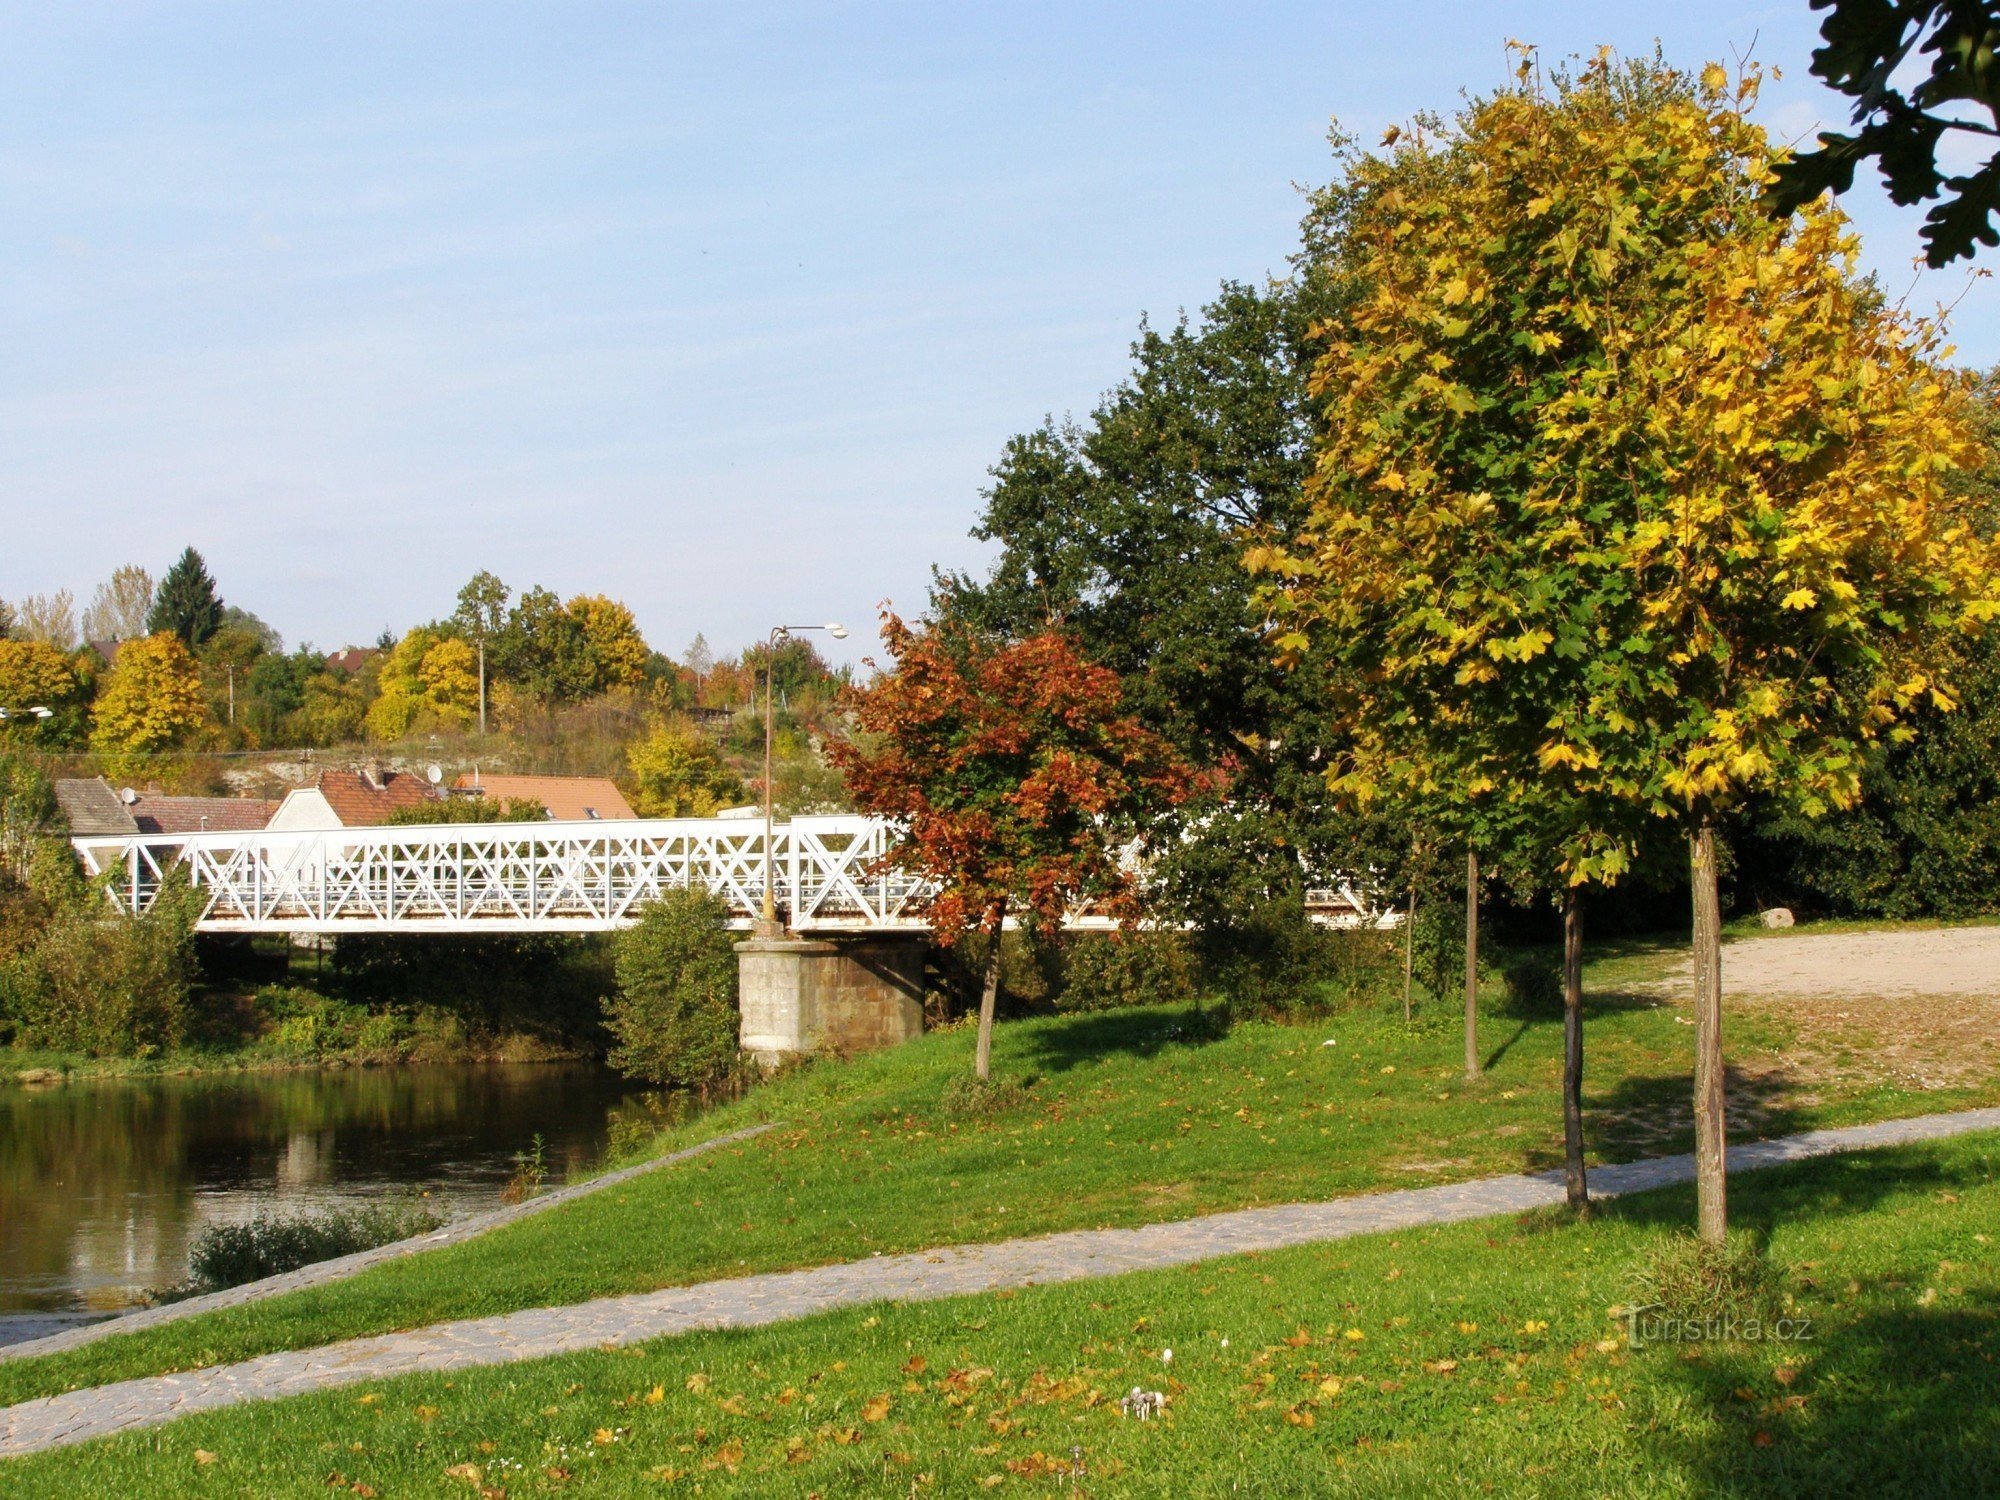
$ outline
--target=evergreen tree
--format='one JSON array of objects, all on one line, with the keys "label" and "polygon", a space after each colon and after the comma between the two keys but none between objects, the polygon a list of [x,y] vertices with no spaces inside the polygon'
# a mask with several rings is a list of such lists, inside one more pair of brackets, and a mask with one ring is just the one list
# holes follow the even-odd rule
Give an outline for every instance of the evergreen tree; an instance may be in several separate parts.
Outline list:
[{"label": "evergreen tree", "polygon": [[223,607],[201,555],[189,546],[167,573],[159,587],[146,623],[149,634],[171,633],[192,649],[198,648],[216,632],[222,621]]}]

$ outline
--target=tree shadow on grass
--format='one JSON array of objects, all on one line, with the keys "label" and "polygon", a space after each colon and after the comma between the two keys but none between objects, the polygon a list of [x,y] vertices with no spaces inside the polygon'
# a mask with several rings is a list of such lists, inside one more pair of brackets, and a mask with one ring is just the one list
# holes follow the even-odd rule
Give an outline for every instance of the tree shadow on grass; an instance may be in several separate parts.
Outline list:
[{"label": "tree shadow on grass", "polygon": [[1749,1345],[1708,1346],[1697,1361],[1684,1360],[1666,1346],[1646,1350],[1634,1357],[1668,1361],[1660,1376],[1664,1396],[1707,1419],[1654,1424],[1645,1439],[1664,1470],[1678,1471],[1694,1493],[1731,1496],[2000,1496],[2000,1299],[1984,1292],[1946,1307],[1900,1307],[1816,1327],[1812,1341],[1784,1346],[1791,1384],[1774,1379],[1769,1350]]},{"label": "tree shadow on grass", "polygon": [[[1607,1090],[1590,1090],[1586,1074],[1586,1143],[1614,1162],[1693,1150],[1693,1097],[1691,1072],[1671,1071],[1622,1076]],[[1727,1131],[1731,1140],[1744,1141],[1775,1137],[1815,1128],[1825,1122],[1816,1111],[1819,1099],[1806,1077],[1784,1067],[1730,1065],[1725,1068]]]},{"label": "tree shadow on grass", "polygon": [[[1945,1165],[1937,1159],[1934,1148],[1919,1145],[1828,1156],[1765,1171],[1731,1173],[1728,1185],[1730,1227],[1765,1243],[1780,1224],[1821,1217],[1869,1212],[1916,1191],[1988,1185],[1993,1179],[1994,1163]],[[1691,1183],[1599,1201],[1592,1207],[1599,1217],[1672,1230],[1690,1229],[1695,1221],[1695,1194]]]},{"label": "tree shadow on grass", "polygon": [[1168,1048],[1205,1045],[1223,1039],[1229,1032],[1229,1014],[1222,1007],[1196,1005],[1180,1010],[1149,1007],[1074,1015],[1059,1025],[1039,1027],[1028,1042],[1027,1063],[1049,1072],[1067,1071],[1115,1053],[1141,1059],[1152,1058]]},{"label": "tree shadow on grass", "polygon": [[1484,1062],[1483,1071],[1490,1073],[1535,1024],[1528,1020],[1521,1020],[1511,1035],[1501,1042],[1498,1047],[1491,1051]]}]

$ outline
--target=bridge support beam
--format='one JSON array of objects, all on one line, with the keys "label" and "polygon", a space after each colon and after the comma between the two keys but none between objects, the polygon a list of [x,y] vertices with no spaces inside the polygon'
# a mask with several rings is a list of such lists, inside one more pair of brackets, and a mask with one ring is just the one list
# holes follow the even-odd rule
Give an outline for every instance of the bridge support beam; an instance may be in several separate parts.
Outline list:
[{"label": "bridge support beam", "polygon": [[923,1021],[922,993],[929,934],[909,933],[852,939],[756,937],[736,945],[739,964],[740,1046],[762,1065],[771,1068],[787,1057],[814,1053],[869,1050],[902,1042],[921,1034]]}]

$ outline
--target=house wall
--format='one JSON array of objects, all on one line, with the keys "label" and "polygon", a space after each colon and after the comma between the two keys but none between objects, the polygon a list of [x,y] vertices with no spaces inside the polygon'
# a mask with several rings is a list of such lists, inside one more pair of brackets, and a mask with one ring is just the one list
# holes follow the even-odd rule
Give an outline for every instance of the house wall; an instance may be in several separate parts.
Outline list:
[{"label": "house wall", "polygon": [[272,831],[310,831],[336,829],[344,826],[325,796],[317,788],[294,788],[285,798],[267,826]]}]

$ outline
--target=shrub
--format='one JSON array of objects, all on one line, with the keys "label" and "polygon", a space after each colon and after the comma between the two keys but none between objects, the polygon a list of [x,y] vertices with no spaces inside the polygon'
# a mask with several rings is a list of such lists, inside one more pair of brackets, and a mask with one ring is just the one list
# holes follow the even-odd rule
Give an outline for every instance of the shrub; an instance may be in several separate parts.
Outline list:
[{"label": "shrub", "polygon": [[728,908],[723,901],[701,889],[672,890],[646,907],[637,925],[620,934],[615,945],[616,992],[605,1006],[606,1021],[616,1040],[608,1058],[621,1072],[667,1087],[706,1091],[726,1081],[736,1070],[738,1054],[737,961],[727,930]]},{"label": "shrub", "polygon": [[444,1216],[419,1201],[287,1216],[259,1216],[246,1223],[209,1226],[198,1236],[190,1252],[190,1274],[187,1281],[161,1295],[168,1300],[217,1291],[425,1233],[443,1226]]},{"label": "shrub", "polygon": [[1717,1247],[1686,1233],[1666,1237],[1631,1274],[1630,1283],[1635,1305],[1657,1310],[1666,1318],[1689,1322],[1768,1322],[1782,1315],[1785,1302],[1783,1280],[1754,1238],[1737,1232]]},{"label": "shrub", "polygon": [[1283,1018],[1349,1009],[1357,1005],[1401,994],[1400,934],[1368,928],[1336,929],[1311,924],[1300,905],[1290,901],[1272,901],[1228,927],[1197,934],[1202,974],[1207,984],[1223,993],[1237,1010]]},{"label": "shrub", "polygon": [[1185,1000],[1197,992],[1194,958],[1185,934],[1175,931],[1135,931],[1077,937],[1066,949],[1062,989],[1056,997],[1056,1007],[1063,1011],[1089,1011]]},{"label": "shrub", "polygon": [[947,1083],[941,1100],[943,1113],[948,1119],[989,1117],[1010,1112],[1029,1101],[1031,1096],[1027,1082],[1011,1078],[980,1079],[966,1073],[957,1073]]},{"label": "shrub", "polygon": [[191,915],[169,891],[152,913],[140,919],[97,915],[88,908],[60,913],[33,942],[14,955],[0,972],[0,1011],[7,1014],[20,1044],[95,1055],[147,1055],[179,1045],[186,1030],[193,944]]}]

